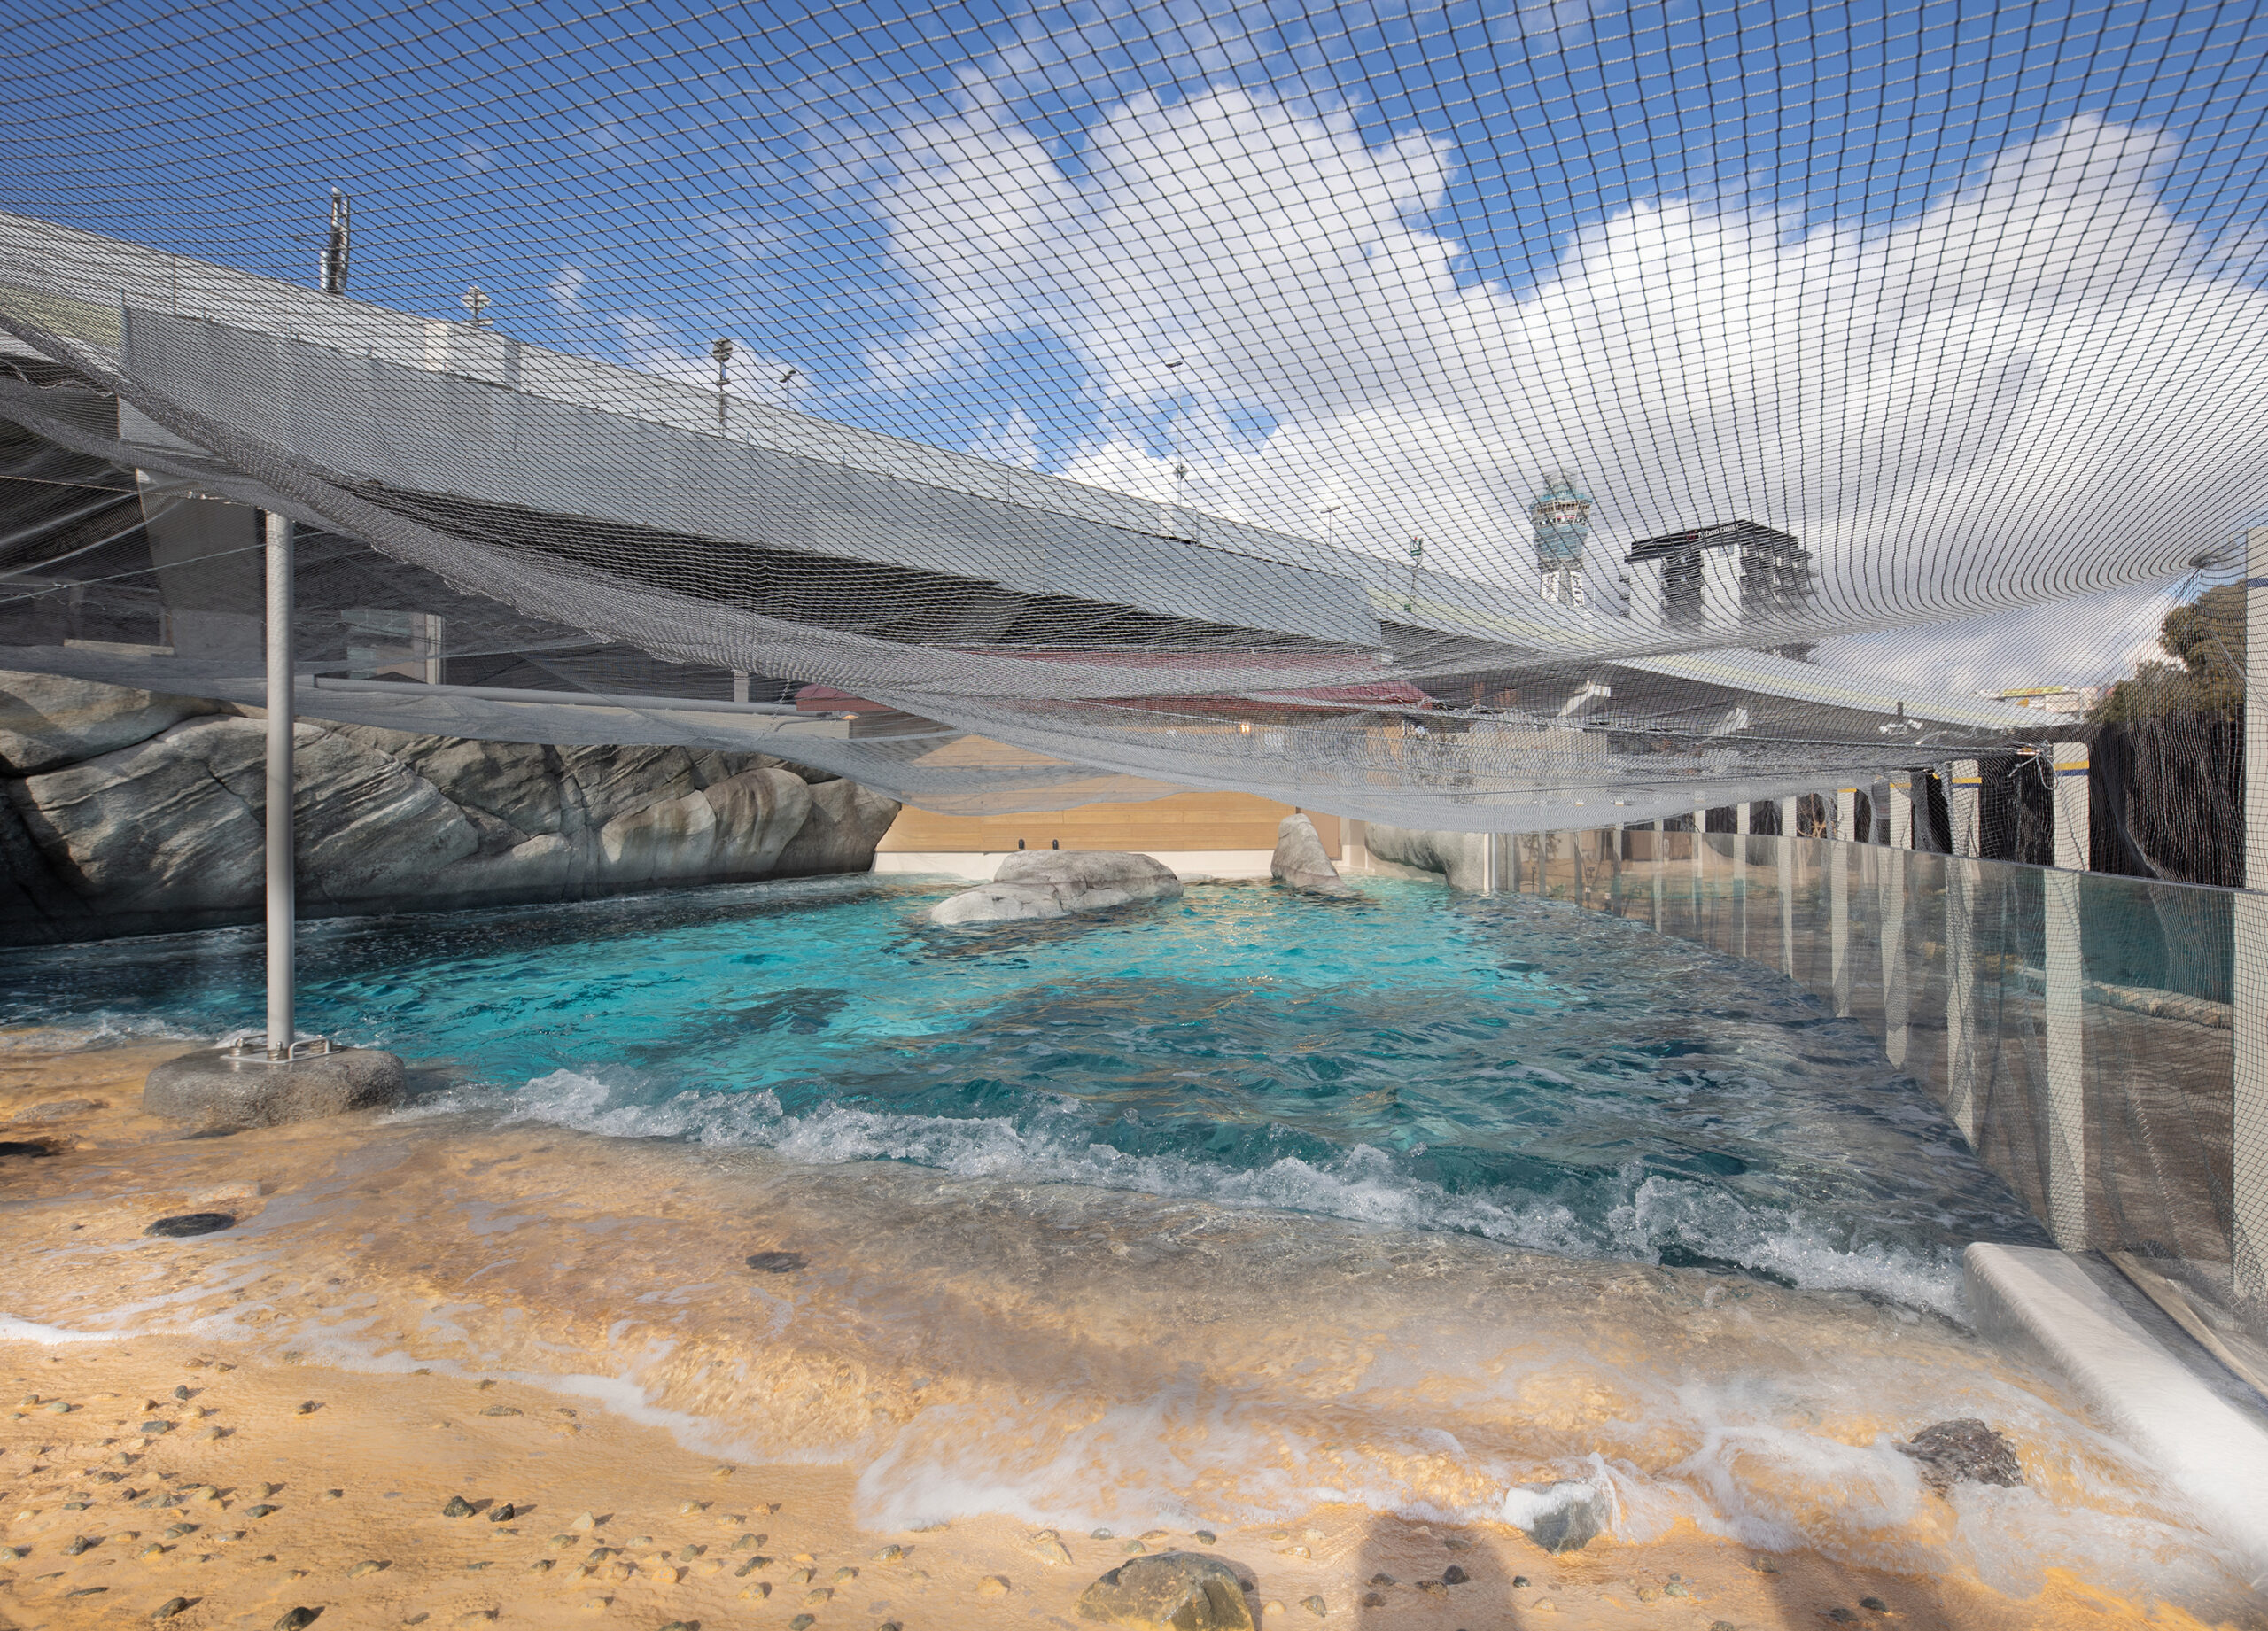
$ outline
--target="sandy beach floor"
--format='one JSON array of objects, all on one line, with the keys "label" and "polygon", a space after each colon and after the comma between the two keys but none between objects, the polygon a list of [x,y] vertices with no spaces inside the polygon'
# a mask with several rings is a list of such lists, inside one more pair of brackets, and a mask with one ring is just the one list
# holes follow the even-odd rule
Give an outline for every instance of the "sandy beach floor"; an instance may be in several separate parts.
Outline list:
[{"label": "sandy beach floor", "polygon": [[[1267,1214],[962,1181],[891,1165],[813,1172],[769,1156],[606,1138],[449,1107],[186,1141],[138,1111],[140,1076],[175,1046],[51,1052],[34,1036],[0,1054],[0,1136],[52,1149],[0,1161],[7,1278],[0,1355],[14,1404],[0,1420],[0,1627],[740,1627],[818,1631],[1076,1624],[1079,1592],[1135,1550],[1204,1549],[1250,1570],[1266,1627],[1791,1628],[1883,1620],[1914,1627],[2263,1625],[2268,1617],[2192,1533],[2151,1516],[2164,1494],[2070,1415],[2049,1383],[1907,1313],[1640,1264],[1574,1265],[1462,1240],[1353,1228],[1288,1231]],[[1930,1399],[1961,1415],[1945,1378],[1969,1374],[2020,1446],[2030,1489],[1920,1495],[1876,1441]],[[1631,1470],[1621,1534],[1556,1557],[1485,1513],[1512,1465],[1545,1478],[1586,1453]],[[1692,1402],[1693,1377],[1795,1374],[1798,1365],[1858,1380],[1813,1398],[1777,1393],[1743,1418]],[[154,1218],[225,1210],[236,1226],[192,1239],[145,1239]],[[1373,1488],[1425,1521],[1309,1492]],[[2015,1563],[1973,1536],[1997,1525],[2031,1549]]]}]

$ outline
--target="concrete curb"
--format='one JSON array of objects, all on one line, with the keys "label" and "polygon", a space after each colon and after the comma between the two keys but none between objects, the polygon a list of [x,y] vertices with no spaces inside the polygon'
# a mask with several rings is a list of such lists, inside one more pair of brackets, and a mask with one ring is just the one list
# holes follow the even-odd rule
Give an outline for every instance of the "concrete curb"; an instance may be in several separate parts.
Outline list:
[{"label": "concrete curb", "polygon": [[2268,1433],[2209,1389],[2108,1296],[2074,1260],[2058,1250],[1972,1244],[1963,1256],[1968,1298],[1977,1328],[1986,1335],[2043,1355],[2062,1372],[2086,1405],[2166,1473],[2211,1530],[2237,1549],[2257,1586],[2268,1574]]}]

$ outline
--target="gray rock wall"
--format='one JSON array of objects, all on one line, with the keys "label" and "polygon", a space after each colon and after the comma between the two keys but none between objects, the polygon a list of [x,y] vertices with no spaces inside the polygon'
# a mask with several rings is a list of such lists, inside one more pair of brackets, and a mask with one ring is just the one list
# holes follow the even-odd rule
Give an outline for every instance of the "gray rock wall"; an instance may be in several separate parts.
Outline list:
[{"label": "gray rock wall", "polygon": [[[548,747],[426,736],[363,726],[302,722],[296,730],[299,904],[306,915],[558,900],[661,886],[866,870],[899,805],[854,784],[768,757],[649,747]],[[0,672],[0,944],[33,944],[255,921],[260,910],[265,723],[252,711],[51,677]]]},{"label": "gray rock wall", "polygon": [[1477,891],[1485,886],[1485,835],[1425,829],[1405,829],[1378,823],[1366,823],[1364,838],[1371,855],[1379,859],[1418,871],[1442,874],[1452,889]]}]

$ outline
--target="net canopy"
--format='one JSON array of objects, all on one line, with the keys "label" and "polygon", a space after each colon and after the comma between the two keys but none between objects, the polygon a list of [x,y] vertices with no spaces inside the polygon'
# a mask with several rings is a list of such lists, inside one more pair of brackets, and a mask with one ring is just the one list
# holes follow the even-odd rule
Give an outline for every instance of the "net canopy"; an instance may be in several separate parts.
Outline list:
[{"label": "net canopy", "polygon": [[[301,707],[314,716],[464,736],[763,749],[944,811],[1037,809],[1211,786],[1405,826],[1507,831],[1652,819],[2064,738],[2206,591],[2237,579],[2268,489],[2263,41],[2241,8],[2172,4],[1790,11],[1583,4],[1081,4],[1074,6],[503,8],[53,8],[19,23],[17,68],[42,112],[0,132],[0,666],[255,703],[260,695],[259,511],[299,523]],[[2218,704],[2162,683],[2159,707],[2211,718]]]}]

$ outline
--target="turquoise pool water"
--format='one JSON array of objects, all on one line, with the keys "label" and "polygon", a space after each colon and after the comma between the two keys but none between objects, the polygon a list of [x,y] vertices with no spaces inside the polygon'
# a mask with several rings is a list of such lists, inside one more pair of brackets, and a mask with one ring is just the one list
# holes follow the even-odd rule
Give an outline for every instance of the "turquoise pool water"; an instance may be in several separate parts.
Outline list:
[{"label": "turquoise pool water", "polygon": [[[1523,897],[1456,897],[1428,883],[1364,880],[1355,903],[1324,903],[1261,887],[1193,887],[1181,902],[1073,922],[954,933],[922,920],[945,884],[859,877],[754,886],[573,905],[310,924],[302,937],[302,1026],[425,1063],[434,1102],[633,1136],[762,1146],[804,1162],[886,1159],[952,1170],[1122,1188],[1463,1231],[1569,1255],[1721,1265],[1805,1286],[1868,1292],[1910,1306],[1958,1311],[1958,1249],[1972,1239],[2041,1239],[2006,1187],[1977,1162],[1941,1113],[1862,1030],[1769,971],[1600,915]],[[0,955],[0,1021],[131,1033],[226,1034],[260,1022],[260,940],[248,929]]]}]

